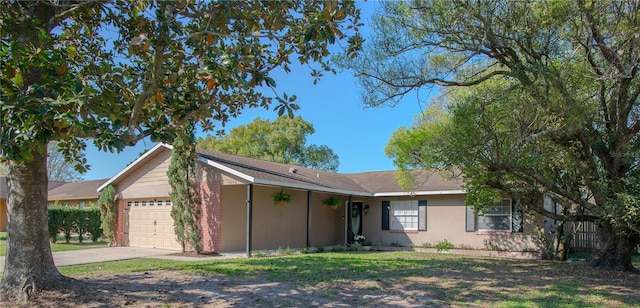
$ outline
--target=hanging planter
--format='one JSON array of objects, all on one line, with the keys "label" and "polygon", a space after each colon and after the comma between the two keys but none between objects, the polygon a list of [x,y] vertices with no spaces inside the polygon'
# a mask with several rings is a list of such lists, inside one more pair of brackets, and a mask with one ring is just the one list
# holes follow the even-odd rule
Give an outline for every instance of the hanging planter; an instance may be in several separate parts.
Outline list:
[{"label": "hanging planter", "polygon": [[273,194],[274,205],[283,206],[288,204],[291,200],[291,196],[288,194],[282,189],[281,190]]},{"label": "hanging planter", "polygon": [[326,198],[321,202],[326,205],[334,209],[337,209],[338,207],[342,202],[340,199],[335,196],[331,196]]}]

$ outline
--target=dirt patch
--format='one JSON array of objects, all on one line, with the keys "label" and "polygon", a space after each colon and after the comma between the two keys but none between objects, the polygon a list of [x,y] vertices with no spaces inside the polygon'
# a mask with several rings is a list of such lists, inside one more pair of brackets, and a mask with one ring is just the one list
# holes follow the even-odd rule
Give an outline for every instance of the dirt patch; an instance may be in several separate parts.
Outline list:
[{"label": "dirt patch", "polygon": [[182,252],[170,254],[168,256],[190,257],[197,258],[207,258],[211,257],[222,256],[221,254],[213,252],[209,253],[203,253],[199,254],[191,251],[192,252]]},{"label": "dirt patch", "polygon": [[328,285],[311,288],[300,288],[295,284],[284,282],[272,282],[263,280],[241,279],[219,275],[211,276],[191,275],[176,271],[161,270],[127,275],[95,275],[77,276],[72,288],[58,291],[42,291],[27,305],[11,305],[15,307],[187,307],[307,307],[313,306],[334,307],[345,307],[373,305],[379,306],[412,307],[424,307],[430,300],[415,291],[393,288],[380,292],[380,281],[366,281],[352,285],[343,285],[338,288]]},{"label": "dirt patch", "polygon": [[[218,262],[193,262],[185,266],[165,267],[161,270],[130,272],[122,269],[115,272],[89,270],[73,276],[74,282],[62,290],[39,292],[28,305],[15,305],[0,303],[2,307],[187,307],[281,307],[285,306],[302,307],[320,306],[333,307],[371,306],[380,307],[402,307],[487,306],[504,305],[552,307],[559,306],[640,307],[640,279],[634,274],[587,268],[583,262],[556,262],[458,256],[443,254],[411,253],[394,252],[390,253],[353,252],[349,253],[311,254],[307,256],[264,258]],[[155,269],[160,267],[151,265],[143,268]]]}]

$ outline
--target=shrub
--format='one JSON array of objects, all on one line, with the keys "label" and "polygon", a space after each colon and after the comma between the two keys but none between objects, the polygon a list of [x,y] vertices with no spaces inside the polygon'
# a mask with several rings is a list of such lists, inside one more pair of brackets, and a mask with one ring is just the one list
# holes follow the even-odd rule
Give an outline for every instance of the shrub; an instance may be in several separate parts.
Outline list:
[{"label": "shrub", "polygon": [[91,207],[85,210],[86,230],[90,235],[92,242],[97,242],[99,238],[103,235],[103,231],[101,227],[101,212],[99,208],[95,207]]},{"label": "shrub", "polygon": [[63,211],[62,213],[62,208],[48,208],[48,232],[51,243],[56,243],[58,235],[61,229],[62,224],[62,220],[64,216]]},{"label": "shrub", "polygon": [[102,234],[100,217],[101,217],[99,209],[94,207],[85,209],[62,207],[64,208],[55,207],[48,209],[48,217],[49,237],[51,242],[55,243],[60,232],[64,233],[65,243],[69,243],[74,232],[78,234],[78,240],[81,244],[85,233],[90,233],[92,241],[96,242]]},{"label": "shrub", "polygon": [[325,248],[321,246],[316,248],[316,253],[323,253],[325,250]]},{"label": "shrub", "polygon": [[[109,185],[103,189],[98,200],[98,206],[101,212],[101,228],[106,236],[108,237],[110,242],[110,246],[114,244],[115,242],[117,207],[120,200],[115,193],[115,188],[111,185]],[[93,232],[92,237],[93,239]]]},{"label": "shrub", "polygon": [[348,247],[347,247],[343,245],[338,245],[336,246],[335,246],[331,248],[331,252],[341,252],[348,251]]},{"label": "shrub", "polygon": [[444,239],[436,244],[435,247],[439,253],[439,251],[446,251],[454,248],[454,245],[451,243],[446,239]]},{"label": "shrub", "polygon": [[252,256],[255,257],[266,257],[267,255],[267,253],[266,252],[262,250],[258,250],[258,251],[253,252]]}]

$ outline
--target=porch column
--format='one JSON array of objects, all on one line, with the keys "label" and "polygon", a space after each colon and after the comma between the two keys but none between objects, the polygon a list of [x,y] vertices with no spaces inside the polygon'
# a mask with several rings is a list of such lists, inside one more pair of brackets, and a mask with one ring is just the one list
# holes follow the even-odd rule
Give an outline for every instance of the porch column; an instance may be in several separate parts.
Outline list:
[{"label": "porch column", "polygon": [[247,221],[246,244],[246,251],[247,257],[251,257],[251,252],[252,230],[252,213],[253,191],[253,184],[248,184],[247,189]]},{"label": "porch column", "polygon": [[347,227],[346,244],[351,244],[353,240],[352,231],[352,209],[353,211],[352,197],[353,196],[349,195],[347,209],[346,219]]},{"label": "porch column", "polygon": [[310,221],[311,201],[311,197],[312,193],[311,191],[307,191],[307,203],[306,222],[306,247],[309,248],[310,246]]}]

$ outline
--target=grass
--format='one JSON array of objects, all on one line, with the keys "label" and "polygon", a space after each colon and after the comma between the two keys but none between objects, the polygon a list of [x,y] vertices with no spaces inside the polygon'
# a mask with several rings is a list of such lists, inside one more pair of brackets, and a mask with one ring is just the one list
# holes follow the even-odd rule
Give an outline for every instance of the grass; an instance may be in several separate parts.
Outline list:
[{"label": "grass", "polygon": [[[363,306],[376,305],[375,299],[380,293],[419,297],[427,306],[464,305],[498,307],[593,307],[612,306],[627,307],[640,306],[640,282],[637,275],[586,269],[583,262],[557,262],[512,260],[492,258],[475,258],[455,255],[408,252],[340,252],[272,257],[188,262],[148,259],[131,260],[64,267],[60,268],[62,273],[73,276],[99,273],[116,275],[157,270],[177,270],[196,275],[210,275],[223,276],[230,280],[263,280],[290,284],[302,292],[311,292],[332,296],[347,293],[358,294]],[[640,268],[640,260],[635,259],[635,265]]]},{"label": "grass", "polygon": [[[100,240],[95,243],[90,240],[85,239],[82,243],[78,243],[77,239],[71,240],[69,244],[65,243],[63,237],[60,237],[57,243],[51,243],[51,248],[52,252],[70,251],[77,250],[89,249],[94,248],[103,248],[108,247],[108,243],[104,240]],[[0,232],[0,256],[6,256],[6,232]]]}]

